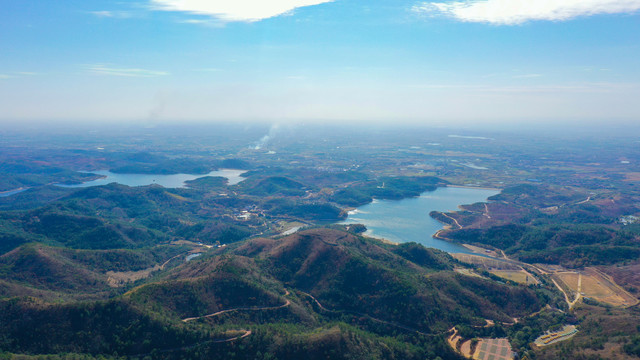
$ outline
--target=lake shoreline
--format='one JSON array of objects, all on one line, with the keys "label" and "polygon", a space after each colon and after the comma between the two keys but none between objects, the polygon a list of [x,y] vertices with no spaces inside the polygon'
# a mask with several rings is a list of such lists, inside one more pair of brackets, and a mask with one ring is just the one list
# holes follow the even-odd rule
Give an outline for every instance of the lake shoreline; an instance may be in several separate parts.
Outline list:
[{"label": "lake shoreline", "polygon": [[484,189],[464,187],[444,186],[432,191],[426,191],[416,197],[405,198],[400,200],[380,200],[355,208],[349,208],[347,219],[340,224],[362,224],[368,228],[364,235],[392,243],[416,242],[426,247],[434,248],[451,253],[474,253],[470,250],[458,243],[444,237],[442,231],[450,228],[449,224],[443,223],[430,216],[431,211],[446,212],[456,211],[462,205],[485,201],[489,197],[498,193],[499,189]]},{"label": "lake shoreline", "polygon": [[[499,188],[487,187],[474,186],[466,185],[447,185],[443,187],[461,188],[470,189],[490,190],[500,191],[500,192],[504,189]],[[463,205],[465,204],[460,204]]]},{"label": "lake shoreline", "polygon": [[85,173],[95,174],[99,178],[75,184],[55,184],[58,186],[68,188],[79,188],[95,186],[102,186],[111,183],[116,183],[132,187],[153,185],[156,184],[166,188],[184,188],[188,187],[186,182],[209,176],[222,177],[226,178],[229,186],[235,185],[247,179],[242,176],[248,170],[234,169],[220,169],[203,174],[160,174],[114,173],[109,170],[96,170],[84,172]]}]

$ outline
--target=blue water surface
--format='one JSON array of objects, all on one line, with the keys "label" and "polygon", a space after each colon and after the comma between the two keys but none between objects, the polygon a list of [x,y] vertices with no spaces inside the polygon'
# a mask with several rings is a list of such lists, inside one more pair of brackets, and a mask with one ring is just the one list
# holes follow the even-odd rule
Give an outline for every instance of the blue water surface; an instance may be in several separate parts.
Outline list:
[{"label": "blue water surface", "polygon": [[499,193],[500,190],[450,187],[441,187],[433,191],[423,193],[420,197],[397,200],[375,200],[371,203],[350,211],[348,217],[342,224],[353,224],[357,223],[365,225],[368,229],[364,234],[372,237],[381,238],[399,243],[408,242],[416,242],[428,247],[439,249],[451,253],[473,253],[461,245],[434,238],[433,235],[445,226],[441,223],[429,216],[429,212],[434,211],[446,212],[458,210],[459,205],[469,204],[486,201],[488,197]]}]

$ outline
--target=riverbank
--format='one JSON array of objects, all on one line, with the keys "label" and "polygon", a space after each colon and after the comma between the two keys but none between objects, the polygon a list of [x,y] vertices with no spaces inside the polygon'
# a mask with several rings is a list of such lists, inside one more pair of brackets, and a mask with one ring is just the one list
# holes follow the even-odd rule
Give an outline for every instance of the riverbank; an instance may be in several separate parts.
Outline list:
[{"label": "riverbank", "polygon": [[473,254],[477,254],[496,258],[500,258],[500,255],[496,251],[468,244],[460,243],[454,241],[454,240],[441,235],[442,232],[451,228],[450,226],[445,226],[444,228],[436,232],[433,236],[433,238],[449,242],[460,245],[472,252]]}]

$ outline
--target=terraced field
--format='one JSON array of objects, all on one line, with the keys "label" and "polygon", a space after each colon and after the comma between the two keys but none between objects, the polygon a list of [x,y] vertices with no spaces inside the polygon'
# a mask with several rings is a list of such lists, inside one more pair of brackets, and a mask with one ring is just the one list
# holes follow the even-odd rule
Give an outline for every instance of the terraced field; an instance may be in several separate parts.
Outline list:
[{"label": "terraced field", "polygon": [[535,345],[540,347],[550,345],[562,341],[567,340],[574,336],[578,331],[575,325],[565,325],[561,331],[552,332],[548,332],[542,335],[535,340]]},{"label": "terraced field", "polygon": [[506,338],[501,338],[499,339],[481,339],[477,346],[473,356],[473,360],[509,360],[513,359],[513,352],[511,346],[509,342]]}]

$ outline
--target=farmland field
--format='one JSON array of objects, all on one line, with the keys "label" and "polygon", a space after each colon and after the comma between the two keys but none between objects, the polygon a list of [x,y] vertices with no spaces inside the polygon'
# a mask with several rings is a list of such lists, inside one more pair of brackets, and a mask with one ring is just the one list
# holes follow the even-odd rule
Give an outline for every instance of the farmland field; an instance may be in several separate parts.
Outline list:
[{"label": "farmland field", "polygon": [[476,255],[456,253],[451,255],[459,261],[470,264],[482,267],[486,269],[515,270],[519,271],[521,270],[519,266],[515,264],[505,261],[498,259],[492,258]]},{"label": "farmland field", "polygon": [[483,360],[509,360],[513,359],[513,355],[511,345],[507,339],[481,339],[477,346],[472,359]]},{"label": "farmland field", "polygon": [[555,274],[569,289],[575,293],[580,291],[579,281],[580,283],[581,275],[577,272],[559,272]]},{"label": "farmland field", "polygon": [[492,270],[488,272],[505,279],[513,281],[518,283],[527,285],[532,284],[537,284],[539,283],[537,279],[527,272],[523,270]]},{"label": "farmland field", "polygon": [[575,293],[580,293],[584,297],[592,299],[615,306],[624,307],[632,306],[638,303],[638,299],[634,297],[620,287],[611,279],[605,274],[600,273],[594,269],[588,268],[581,272],[560,272],[555,274],[561,281]]}]

